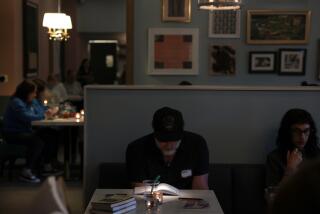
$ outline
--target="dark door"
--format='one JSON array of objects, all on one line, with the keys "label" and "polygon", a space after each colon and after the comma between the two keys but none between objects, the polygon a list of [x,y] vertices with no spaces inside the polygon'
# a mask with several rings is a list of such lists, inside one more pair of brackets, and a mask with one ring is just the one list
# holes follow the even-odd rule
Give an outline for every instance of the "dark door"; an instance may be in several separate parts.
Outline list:
[{"label": "dark door", "polygon": [[116,80],[117,66],[117,42],[111,42],[91,41],[89,42],[90,48],[90,67],[94,75],[96,83],[101,84],[114,84],[115,80]]}]

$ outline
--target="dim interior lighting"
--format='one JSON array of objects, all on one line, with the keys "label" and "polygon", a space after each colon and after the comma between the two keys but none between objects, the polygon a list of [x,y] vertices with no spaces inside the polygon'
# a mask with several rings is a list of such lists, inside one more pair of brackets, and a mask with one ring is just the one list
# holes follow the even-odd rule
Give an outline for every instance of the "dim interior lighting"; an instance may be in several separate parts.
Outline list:
[{"label": "dim interior lighting", "polygon": [[42,26],[48,28],[49,39],[52,40],[65,41],[70,37],[68,33],[68,29],[72,29],[72,24],[71,17],[65,14],[60,12],[60,0],[58,0],[58,13],[46,13],[44,14]]}]

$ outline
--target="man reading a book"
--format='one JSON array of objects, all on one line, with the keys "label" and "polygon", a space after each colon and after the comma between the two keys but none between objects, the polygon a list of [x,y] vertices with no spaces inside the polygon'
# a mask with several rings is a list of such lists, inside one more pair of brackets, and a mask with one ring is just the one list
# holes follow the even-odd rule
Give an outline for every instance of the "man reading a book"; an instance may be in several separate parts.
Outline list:
[{"label": "man reading a book", "polygon": [[143,180],[154,179],[160,175],[160,182],[169,184],[181,189],[208,189],[208,181],[209,153],[205,139],[200,135],[190,132],[184,130],[184,122],[183,117],[180,111],[167,107],[163,107],[154,113],[152,124],[154,132],[138,139],[128,145],[126,153],[126,163],[128,176],[133,186],[138,186],[142,185]]}]

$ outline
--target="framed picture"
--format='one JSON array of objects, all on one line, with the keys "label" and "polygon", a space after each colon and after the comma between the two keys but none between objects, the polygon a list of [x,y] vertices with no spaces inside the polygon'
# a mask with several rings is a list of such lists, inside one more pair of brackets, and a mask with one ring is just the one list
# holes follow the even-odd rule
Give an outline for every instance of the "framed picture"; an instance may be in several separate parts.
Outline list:
[{"label": "framed picture", "polygon": [[153,75],[194,75],[198,74],[198,29],[192,28],[149,28],[148,51],[148,74]]},{"label": "framed picture", "polygon": [[33,2],[29,0],[24,0],[23,5],[23,58],[24,76],[25,78],[29,78],[36,77],[38,74],[39,55],[38,54],[38,32],[39,34],[38,25],[38,5]]},{"label": "framed picture", "polygon": [[318,51],[317,55],[318,63],[318,78],[320,81],[320,38],[318,41]]},{"label": "framed picture", "polygon": [[259,51],[255,52],[249,52],[249,73],[275,73],[277,69],[276,70],[277,62],[277,53],[275,52],[266,52]]},{"label": "framed picture", "polygon": [[285,11],[263,10],[247,10],[247,43],[250,44],[304,44],[308,43],[310,28],[311,11]]},{"label": "framed picture", "polygon": [[209,34],[208,36],[211,38],[240,38],[240,10],[218,10],[214,11],[210,11],[209,14],[209,26],[208,30]]},{"label": "framed picture", "polygon": [[284,75],[304,75],[305,73],[306,56],[307,50],[305,49],[281,49],[279,50],[280,60],[280,65],[279,74]]},{"label": "framed picture", "polygon": [[235,75],[236,71],[236,53],[235,49],[231,46],[223,45],[211,45],[209,48],[209,74],[212,75]]},{"label": "framed picture", "polygon": [[191,22],[191,0],[162,0],[162,21],[169,22]]}]

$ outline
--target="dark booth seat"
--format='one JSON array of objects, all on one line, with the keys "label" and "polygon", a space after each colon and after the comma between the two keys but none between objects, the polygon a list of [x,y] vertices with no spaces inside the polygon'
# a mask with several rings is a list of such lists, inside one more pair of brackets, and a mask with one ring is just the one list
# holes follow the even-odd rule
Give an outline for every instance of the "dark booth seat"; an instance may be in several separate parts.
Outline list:
[{"label": "dark booth seat", "polygon": [[[210,164],[209,173],[209,188],[214,190],[225,214],[261,214],[265,213],[265,208],[266,206],[264,198],[265,172],[265,166],[257,164]],[[124,163],[102,163],[100,167],[99,184],[99,188],[117,189],[126,188],[130,188],[130,185],[127,179],[126,172],[126,168]]]}]

